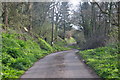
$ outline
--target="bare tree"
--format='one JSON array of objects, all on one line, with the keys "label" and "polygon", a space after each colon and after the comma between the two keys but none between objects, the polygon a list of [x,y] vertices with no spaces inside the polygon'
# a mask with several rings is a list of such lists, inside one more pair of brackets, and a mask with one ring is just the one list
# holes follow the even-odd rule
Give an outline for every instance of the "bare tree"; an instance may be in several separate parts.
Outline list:
[{"label": "bare tree", "polygon": [[51,42],[51,46],[53,46],[54,36],[54,10],[55,6],[53,1],[53,6],[54,4],[52,11],[52,31]]}]

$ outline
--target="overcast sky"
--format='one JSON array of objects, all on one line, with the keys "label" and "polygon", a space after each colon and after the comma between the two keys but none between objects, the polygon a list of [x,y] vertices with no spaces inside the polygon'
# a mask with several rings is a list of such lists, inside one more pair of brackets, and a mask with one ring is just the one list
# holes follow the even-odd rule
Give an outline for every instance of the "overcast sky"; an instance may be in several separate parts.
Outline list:
[{"label": "overcast sky", "polygon": [[82,0],[70,0],[70,3],[74,4],[72,5],[76,5]]},{"label": "overcast sky", "polygon": [[79,4],[80,0],[69,0],[70,4],[72,4],[70,8],[72,9],[70,10],[75,9],[77,8],[75,7]]}]

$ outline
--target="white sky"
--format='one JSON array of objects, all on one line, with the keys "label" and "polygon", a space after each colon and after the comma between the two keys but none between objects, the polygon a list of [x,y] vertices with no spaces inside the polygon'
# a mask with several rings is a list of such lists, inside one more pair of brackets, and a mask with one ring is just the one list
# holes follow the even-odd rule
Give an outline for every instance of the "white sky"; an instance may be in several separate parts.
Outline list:
[{"label": "white sky", "polygon": [[74,5],[78,4],[81,0],[70,0],[70,4],[71,3]]},{"label": "white sky", "polygon": [[70,10],[72,10],[68,13],[73,14],[71,11],[74,10],[77,10],[77,6],[81,0],[69,0],[70,4],[71,4],[70,9]]}]

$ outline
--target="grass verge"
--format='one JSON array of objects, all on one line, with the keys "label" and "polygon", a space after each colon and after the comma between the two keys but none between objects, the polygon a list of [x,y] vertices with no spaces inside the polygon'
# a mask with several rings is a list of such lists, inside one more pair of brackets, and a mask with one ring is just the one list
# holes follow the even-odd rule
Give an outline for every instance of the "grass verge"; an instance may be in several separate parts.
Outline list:
[{"label": "grass verge", "polygon": [[119,57],[118,50],[118,46],[116,45],[112,45],[110,46],[97,48],[95,49],[90,49],[82,51],[79,52],[79,55],[83,58],[86,63],[87,64],[92,68],[93,68],[98,75],[102,78],[109,79],[113,78],[117,78],[120,79],[119,67],[120,67],[118,64],[118,55]]}]

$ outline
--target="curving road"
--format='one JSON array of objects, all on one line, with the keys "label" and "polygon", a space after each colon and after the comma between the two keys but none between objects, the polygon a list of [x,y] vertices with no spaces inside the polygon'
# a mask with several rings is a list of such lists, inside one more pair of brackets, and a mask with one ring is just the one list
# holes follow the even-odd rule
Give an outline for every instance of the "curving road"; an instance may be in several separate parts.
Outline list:
[{"label": "curving road", "polygon": [[98,78],[98,76],[90,69],[81,61],[80,60],[76,55],[75,53],[79,50],[74,49],[72,50],[64,51],[53,53],[47,56],[42,59],[41,59],[37,62],[29,69],[28,68],[28,72],[27,70],[24,75],[21,76],[21,78]]}]

